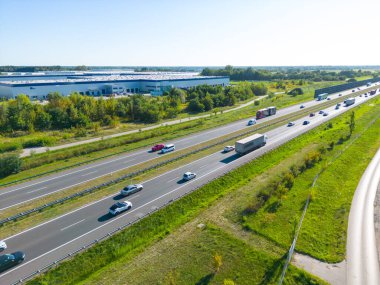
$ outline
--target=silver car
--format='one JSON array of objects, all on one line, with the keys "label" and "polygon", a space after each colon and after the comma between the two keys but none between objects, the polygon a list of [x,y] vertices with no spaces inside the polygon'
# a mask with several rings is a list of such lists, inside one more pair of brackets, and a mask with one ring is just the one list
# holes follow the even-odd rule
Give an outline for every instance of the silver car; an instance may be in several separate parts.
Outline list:
[{"label": "silver car", "polygon": [[128,186],[121,190],[120,194],[124,196],[127,196],[133,194],[142,190],[143,189],[143,185],[141,184],[131,184],[133,185],[128,185]]},{"label": "silver car", "polygon": [[196,174],[191,172],[186,172],[183,176],[183,180],[188,181],[192,179],[196,178]]}]

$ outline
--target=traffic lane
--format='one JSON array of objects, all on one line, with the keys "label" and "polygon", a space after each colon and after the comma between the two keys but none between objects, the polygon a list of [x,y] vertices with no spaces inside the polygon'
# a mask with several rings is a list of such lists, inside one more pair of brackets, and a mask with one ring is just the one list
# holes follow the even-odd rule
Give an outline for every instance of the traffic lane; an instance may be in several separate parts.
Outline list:
[{"label": "traffic lane", "polygon": [[[1,193],[0,207],[0,211],[43,197],[92,180],[130,167],[154,159],[148,150],[144,150],[124,156],[121,158],[114,158],[108,161],[98,162],[91,166],[83,167],[77,170],[74,170],[63,175],[59,175],[55,178],[48,178],[38,183],[32,183],[31,185],[23,186]],[[195,145],[201,141],[205,141],[219,137],[227,133],[246,128],[246,120],[242,120],[213,130],[205,131],[183,139],[173,141],[178,149],[186,148]],[[275,116],[262,119],[258,122],[260,124],[297,111],[299,106],[295,105],[284,109],[280,109]],[[305,108],[319,104],[324,101],[310,101]],[[24,191],[15,192],[22,189]],[[54,181],[60,177],[61,179]]]},{"label": "traffic lane", "polygon": [[[49,251],[44,250],[42,257],[48,254],[56,252],[60,252],[61,248],[66,247],[66,245],[71,244],[75,242],[78,247],[78,240],[83,238],[88,239],[94,232],[98,231],[108,230],[109,225],[114,225],[110,228],[121,225],[113,224],[116,222],[120,222],[120,218],[139,210],[139,214],[143,214],[141,208],[147,206],[148,212],[152,210],[152,206],[158,207],[158,201],[164,197],[168,199],[172,197],[169,195],[182,195],[192,187],[197,187],[200,185],[190,185],[193,183],[201,183],[202,179],[206,179],[207,181],[213,177],[218,172],[224,173],[227,169],[227,168],[231,169],[235,167],[239,166],[251,160],[264,152],[268,148],[275,147],[296,136],[300,134],[308,131],[311,127],[298,128],[293,128],[292,135],[289,131],[287,136],[279,136],[280,139],[276,140],[278,141],[272,139],[270,144],[249,154],[249,155],[244,156],[230,164],[227,164],[223,167],[218,168],[214,169],[214,175],[206,175],[197,179],[191,181],[169,192],[167,192],[161,196],[155,199],[151,200],[151,196],[147,203],[139,207],[139,206],[130,212],[116,218],[108,221],[103,225],[93,229],[86,233],[82,236],[77,237],[73,240],[69,241],[63,246],[62,244],[58,246],[58,248],[56,251],[54,248]],[[329,118],[325,117],[320,117],[314,126],[316,126]],[[32,260],[34,264],[35,259],[28,261],[19,267],[22,268],[25,268]],[[6,276],[10,276],[15,270],[0,276],[1,277]],[[95,217],[99,215],[99,207],[97,207]],[[77,225],[77,222],[73,219],[70,221],[75,223],[73,227]],[[183,193],[179,193],[178,190],[182,188]],[[29,266],[27,271],[32,272]],[[48,243],[43,243],[44,246]],[[337,113],[331,117],[339,114]],[[285,129],[287,127],[281,127]],[[68,233],[73,231],[67,231]],[[123,221],[125,224],[125,219]],[[49,258],[49,263],[51,260]],[[297,132],[294,131],[297,129]]]}]

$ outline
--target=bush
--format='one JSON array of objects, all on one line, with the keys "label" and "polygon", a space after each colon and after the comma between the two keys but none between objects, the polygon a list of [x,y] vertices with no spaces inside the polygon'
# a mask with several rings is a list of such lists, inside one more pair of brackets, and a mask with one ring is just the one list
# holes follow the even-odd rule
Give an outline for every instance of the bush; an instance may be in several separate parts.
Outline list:
[{"label": "bush", "polygon": [[40,137],[28,140],[23,142],[22,145],[23,148],[38,147],[47,146],[51,146],[55,144],[56,142],[56,138],[54,137],[47,137],[43,136],[45,137]]},{"label": "bush", "polygon": [[256,100],[254,103],[255,107],[256,106],[260,105],[260,100]]},{"label": "bush", "polygon": [[302,88],[295,88],[288,92],[289,95],[295,96],[304,94],[304,92]]},{"label": "bush", "polygon": [[13,151],[14,151],[18,150],[22,148],[22,146],[20,142],[10,142],[8,143],[4,143],[0,144],[0,153],[8,152]]},{"label": "bush", "polygon": [[22,162],[18,154],[10,154],[6,155],[0,156],[0,177],[5,177],[13,173],[16,173],[20,171],[21,164]]}]

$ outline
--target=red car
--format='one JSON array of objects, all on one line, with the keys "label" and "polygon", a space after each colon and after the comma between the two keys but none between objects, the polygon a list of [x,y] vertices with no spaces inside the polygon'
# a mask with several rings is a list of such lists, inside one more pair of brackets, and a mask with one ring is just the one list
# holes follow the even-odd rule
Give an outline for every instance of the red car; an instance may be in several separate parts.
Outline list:
[{"label": "red car", "polygon": [[159,144],[152,147],[152,152],[159,151],[165,147],[165,145],[163,144]]}]

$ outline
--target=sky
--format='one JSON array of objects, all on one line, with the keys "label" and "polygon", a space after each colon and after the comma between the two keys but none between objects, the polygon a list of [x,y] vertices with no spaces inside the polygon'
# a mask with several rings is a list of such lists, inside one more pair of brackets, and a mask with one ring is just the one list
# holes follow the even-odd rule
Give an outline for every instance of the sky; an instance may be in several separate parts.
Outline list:
[{"label": "sky", "polygon": [[49,65],[128,66],[224,66],[228,64],[235,66],[291,66],[314,65],[380,65],[379,47],[380,41],[380,0],[230,0],[194,0],[188,1],[152,0],[0,0],[0,65]]}]

